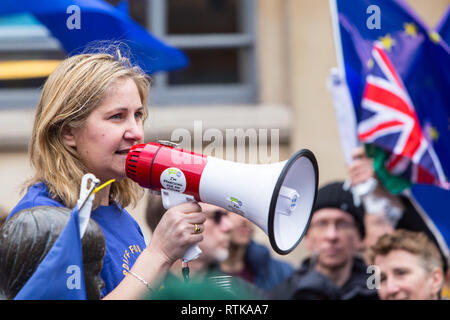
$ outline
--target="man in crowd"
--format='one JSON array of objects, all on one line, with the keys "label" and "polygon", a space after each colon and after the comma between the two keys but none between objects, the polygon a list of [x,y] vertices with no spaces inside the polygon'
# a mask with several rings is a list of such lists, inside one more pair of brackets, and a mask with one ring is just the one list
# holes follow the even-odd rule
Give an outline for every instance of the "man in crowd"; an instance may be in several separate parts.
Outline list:
[{"label": "man in crowd", "polygon": [[361,206],[355,206],[351,192],[344,190],[342,182],[334,182],[319,189],[316,203],[313,209],[310,225],[304,240],[306,246],[312,255],[304,261],[298,270],[285,282],[270,292],[270,298],[277,299],[299,299],[332,300],[367,299],[378,299],[377,289],[370,289],[367,285],[368,276],[366,264],[358,257],[358,253],[362,249],[365,232],[363,219],[364,211]]},{"label": "man in crowd", "polygon": [[254,229],[254,225],[247,219],[237,214],[229,212],[229,216],[233,224],[231,232],[230,254],[228,259],[221,263],[221,267],[224,272],[243,279],[261,289],[262,290],[268,290],[278,285],[287,279],[294,271],[293,267],[287,263],[272,257],[268,248],[263,245],[259,244],[252,240]]}]

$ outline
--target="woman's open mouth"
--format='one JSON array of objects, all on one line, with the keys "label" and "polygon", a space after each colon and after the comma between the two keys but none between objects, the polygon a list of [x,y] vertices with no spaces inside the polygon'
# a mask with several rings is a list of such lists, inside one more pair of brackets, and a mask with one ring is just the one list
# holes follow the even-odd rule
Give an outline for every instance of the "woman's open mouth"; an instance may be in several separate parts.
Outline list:
[{"label": "woman's open mouth", "polygon": [[115,154],[122,155],[127,155],[129,153],[130,149],[122,149],[124,150],[119,150],[115,152]]}]

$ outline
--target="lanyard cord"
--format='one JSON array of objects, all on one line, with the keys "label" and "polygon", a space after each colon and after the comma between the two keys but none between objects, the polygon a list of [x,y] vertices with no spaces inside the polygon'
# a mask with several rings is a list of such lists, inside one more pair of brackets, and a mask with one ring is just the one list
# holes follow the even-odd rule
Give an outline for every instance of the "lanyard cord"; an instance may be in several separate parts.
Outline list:
[{"label": "lanyard cord", "polygon": [[190,272],[189,267],[187,262],[182,262],[182,275],[185,282],[186,283],[188,283],[190,279],[189,274]]}]

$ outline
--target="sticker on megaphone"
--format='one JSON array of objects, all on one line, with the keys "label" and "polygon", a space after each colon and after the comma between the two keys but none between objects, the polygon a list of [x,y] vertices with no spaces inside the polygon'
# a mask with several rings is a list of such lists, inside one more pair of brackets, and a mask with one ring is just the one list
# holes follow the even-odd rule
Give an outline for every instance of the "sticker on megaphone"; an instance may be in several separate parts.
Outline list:
[{"label": "sticker on megaphone", "polygon": [[245,209],[243,204],[242,201],[235,197],[230,196],[227,200],[228,202],[228,210],[241,215],[245,217]]},{"label": "sticker on megaphone", "polygon": [[174,167],[171,167],[166,169],[161,173],[160,180],[161,185],[166,189],[183,193],[186,189],[186,178],[183,172],[179,169]]}]

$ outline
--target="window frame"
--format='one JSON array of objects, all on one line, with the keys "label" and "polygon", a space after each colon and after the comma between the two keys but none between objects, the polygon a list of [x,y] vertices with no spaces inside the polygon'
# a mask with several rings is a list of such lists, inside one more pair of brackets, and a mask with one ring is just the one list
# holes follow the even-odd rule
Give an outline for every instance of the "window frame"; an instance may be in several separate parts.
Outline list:
[{"label": "window frame", "polygon": [[[230,34],[175,35],[167,35],[166,28],[167,5],[166,0],[147,0],[147,21],[149,21],[147,28],[153,35],[168,44],[181,49],[236,48],[240,49],[239,56],[243,82],[236,84],[224,84],[168,85],[168,72],[161,72],[151,75],[154,79],[150,99],[151,104],[169,105],[174,104],[178,105],[207,104],[235,104],[256,103],[258,95],[257,91],[256,44],[255,26],[256,18],[256,0],[241,0],[242,9],[241,13],[242,33]],[[0,53],[17,51],[26,52],[53,51],[61,51],[62,49],[57,39],[53,38],[47,29],[40,25],[27,25],[23,26],[0,26]],[[33,108],[37,105],[41,88],[1,88],[0,93],[0,109],[23,108]]]},{"label": "window frame", "polygon": [[256,50],[255,21],[256,4],[255,0],[241,0],[242,10],[240,16],[243,32],[234,34],[224,33],[193,35],[194,34],[173,35],[167,34],[167,5],[166,0],[150,0],[147,7],[148,29],[152,34],[166,43],[179,49],[199,49],[234,48],[240,49],[239,56],[243,83],[231,84],[221,84],[169,85],[167,72],[162,72],[152,75],[155,80],[152,85],[151,104],[182,104],[186,105],[199,104],[212,104],[229,103],[233,104],[242,103],[255,103],[257,99]]}]

